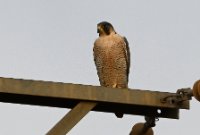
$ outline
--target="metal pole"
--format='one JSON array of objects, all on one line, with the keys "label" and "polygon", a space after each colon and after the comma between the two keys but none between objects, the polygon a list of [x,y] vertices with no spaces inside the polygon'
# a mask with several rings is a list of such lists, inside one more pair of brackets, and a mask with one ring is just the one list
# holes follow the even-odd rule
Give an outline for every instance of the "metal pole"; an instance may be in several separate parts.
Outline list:
[{"label": "metal pole", "polygon": [[58,122],[46,135],[66,135],[80,120],[90,111],[95,107],[97,103],[93,102],[80,102]]}]

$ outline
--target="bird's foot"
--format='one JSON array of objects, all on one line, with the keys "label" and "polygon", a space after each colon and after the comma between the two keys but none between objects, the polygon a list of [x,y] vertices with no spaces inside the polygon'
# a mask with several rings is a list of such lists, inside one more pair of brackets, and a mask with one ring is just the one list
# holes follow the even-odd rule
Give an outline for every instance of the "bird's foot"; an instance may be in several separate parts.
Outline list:
[{"label": "bird's foot", "polygon": [[117,83],[116,83],[112,85],[112,88],[116,88],[117,87]]}]

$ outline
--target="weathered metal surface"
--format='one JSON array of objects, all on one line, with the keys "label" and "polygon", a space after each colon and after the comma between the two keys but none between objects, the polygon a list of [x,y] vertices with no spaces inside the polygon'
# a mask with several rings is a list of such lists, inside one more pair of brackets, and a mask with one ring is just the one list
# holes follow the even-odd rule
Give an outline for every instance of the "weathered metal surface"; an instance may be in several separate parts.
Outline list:
[{"label": "weathered metal surface", "polygon": [[58,122],[46,135],[66,135],[80,120],[90,111],[95,107],[97,103],[91,102],[80,102]]},{"label": "weathered metal surface", "polygon": [[[0,101],[3,102],[19,103],[26,104],[39,105],[52,106],[59,107],[72,108],[80,101],[85,101],[98,102],[98,105],[93,109],[94,111],[111,112],[117,112],[121,111],[125,114],[133,114],[151,116],[170,118],[178,118],[179,109],[189,109],[189,101],[185,101],[177,104],[175,103],[162,103],[161,100],[166,97],[176,95],[176,93],[161,92],[155,91],[144,90],[132,89],[115,89],[96,86],[82,85],[65,83],[53,82],[42,81],[24,80],[20,79],[0,78]],[[160,108],[161,113],[156,112]]]}]

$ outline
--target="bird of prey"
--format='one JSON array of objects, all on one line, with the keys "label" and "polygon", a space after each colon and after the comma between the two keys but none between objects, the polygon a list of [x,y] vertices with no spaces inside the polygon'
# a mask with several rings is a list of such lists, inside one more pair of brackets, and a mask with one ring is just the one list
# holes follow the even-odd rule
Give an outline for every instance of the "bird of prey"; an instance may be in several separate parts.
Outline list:
[{"label": "bird of prey", "polygon": [[93,51],[94,59],[100,83],[101,86],[113,88],[127,88],[128,86],[128,80],[130,65],[130,55],[128,42],[125,37],[121,36],[122,35],[117,34],[114,28],[111,23],[107,22],[100,22],[97,26],[97,31],[99,34],[99,38],[95,40]]}]

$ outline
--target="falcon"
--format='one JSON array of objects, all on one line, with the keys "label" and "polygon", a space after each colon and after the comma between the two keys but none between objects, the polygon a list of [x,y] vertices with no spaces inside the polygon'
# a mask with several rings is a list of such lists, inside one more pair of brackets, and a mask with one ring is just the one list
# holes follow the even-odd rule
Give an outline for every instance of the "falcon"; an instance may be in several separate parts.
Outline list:
[{"label": "falcon", "polygon": [[116,88],[128,88],[128,80],[130,65],[130,54],[128,42],[125,37],[121,36],[122,35],[117,34],[114,28],[111,23],[107,22],[100,22],[97,26],[97,33],[99,33],[99,36],[94,43],[93,54],[98,76],[99,77],[100,85],[105,87]]}]

